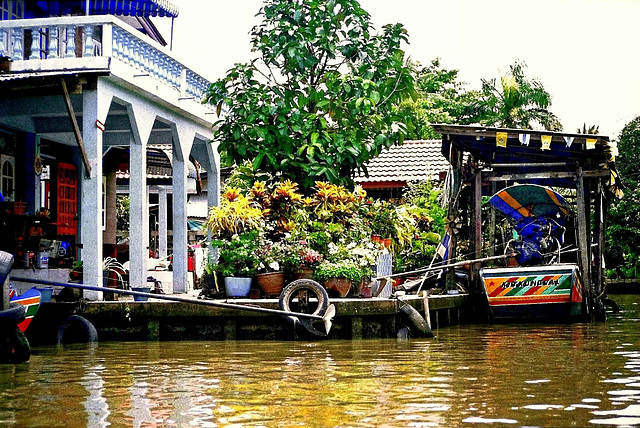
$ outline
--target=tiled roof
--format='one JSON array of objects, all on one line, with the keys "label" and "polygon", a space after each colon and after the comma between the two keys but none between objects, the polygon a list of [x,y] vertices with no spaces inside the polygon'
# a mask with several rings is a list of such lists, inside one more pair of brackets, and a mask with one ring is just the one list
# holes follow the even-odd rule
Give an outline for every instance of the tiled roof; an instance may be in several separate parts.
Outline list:
[{"label": "tiled roof", "polygon": [[384,151],[376,158],[371,160],[367,165],[369,177],[365,177],[362,173],[354,179],[358,183],[391,182],[403,182],[415,180],[438,180],[441,172],[447,171],[449,166],[448,162],[441,153],[441,140],[405,140],[402,145],[395,145]]},{"label": "tiled roof", "polygon": [[[171,144],[155,144],[147,146],[147,179],[171,179],[173,174],[172,165],[172,151],[173,149]],[[197,178],[197,173],[196,168],[190,160],[187,164],[188,169],[187,178]],[[129,179],[129,173],[128,169],[116,171],[116,178],[120,179],[122,178]],[[123,167],[128,168],[128,165],[122,164]]]}]

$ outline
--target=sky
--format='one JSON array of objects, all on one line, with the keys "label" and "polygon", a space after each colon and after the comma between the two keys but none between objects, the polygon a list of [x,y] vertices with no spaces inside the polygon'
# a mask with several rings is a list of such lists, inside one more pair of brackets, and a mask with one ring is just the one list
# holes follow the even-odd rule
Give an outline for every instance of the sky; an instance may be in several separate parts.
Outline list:
[{"label": "sky", "polygon": [[[370,13],[372,22],[377,29],[388,23],[402,23],[409,33],[409,44],[405,50],[412,59],[426,65],[438,57],[443,67],[457,70],[467,89],[480,89],[482,78],[489,79],[504,74],[517,59],[527,63],[526,77],[540,79],[552,98],[551,111],[558,116],[566,132],[575,132],[584,125],[599,125],[601,134],[615,139],[626,124],[640,114],[640,67],[640,1],[630,0],[360,0],[361,6]],[[222,77],[236,63],[246,62],[251,58],[250,29],[260,21],[255,16],[263,2],[258,0],[170,0],[181,10],[174,22],[173,51],[185,64],[212,81]],[[154,21],[168,38],[171,20]]]}]

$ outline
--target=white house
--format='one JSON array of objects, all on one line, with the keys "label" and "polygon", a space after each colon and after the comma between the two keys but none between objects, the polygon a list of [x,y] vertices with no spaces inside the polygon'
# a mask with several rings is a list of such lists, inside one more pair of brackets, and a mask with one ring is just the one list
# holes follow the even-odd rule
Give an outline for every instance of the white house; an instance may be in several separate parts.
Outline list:
[{"label": "white house", "polygon": [[[11,60],[0,61],[11,70],[0,72],[0,165],[2,192],[5,198],[1,215],[4,250],[12,252],[18,261],[23,260],[39,237],[71,243],[68,251],[84,263],[84,284],[98,285],[102,283],[103,244],[115,241],[115,216],[114,207],[116,171],[104,161],[112,148],[120,148],[129,153],[130,231],[130,280],[132,284],[145,283],[148,257],[149,205],[147,179],[147,145],[170,145],[172,158],[173,292],[187,292],[187,188],[189,157],[193,157],[207,172],[208,205],[218,204],[219,160],[216,146],[211,144],[213,111],[199,101],[210,82],[189,67],[189,61],[178,57],[154,37],[150,17],[177,17],[178,9],[166,0],[96,0],[35,2],[20,0],[0,0],[0,55]],[[85,293],[85,297],[100,299],[100,293]],[[55,269],[49,269],[45,274],[53,277]]]}]

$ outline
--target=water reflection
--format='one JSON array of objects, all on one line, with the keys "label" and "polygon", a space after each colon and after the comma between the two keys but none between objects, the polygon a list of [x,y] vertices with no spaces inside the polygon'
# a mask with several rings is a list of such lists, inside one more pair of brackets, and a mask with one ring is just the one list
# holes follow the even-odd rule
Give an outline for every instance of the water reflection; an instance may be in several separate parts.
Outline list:
[{"label": "water reflection", "polygon": [[631,295],[622,305],[626,312],[603,323],[563,325],[492,325],[455,327],[439,330],[435,339],[398,343],[393,340],[311,342],[206,342],[104,343],[94,347],[36,348],[29,364],[0,366],[0,426],[264,426],[295,427],[304,425],[318,427],[343,426],[459,426],[463,425],[568,426],[640,426],[640,344],[637,338],[637,298]]}]

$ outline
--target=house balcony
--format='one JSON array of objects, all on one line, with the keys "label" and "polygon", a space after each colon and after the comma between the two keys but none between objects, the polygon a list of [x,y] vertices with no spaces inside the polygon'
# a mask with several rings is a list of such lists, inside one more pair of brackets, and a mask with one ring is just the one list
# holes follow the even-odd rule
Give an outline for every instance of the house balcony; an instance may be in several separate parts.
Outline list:
[{"label": "house balcony", "polygon": [[94,16],[78,16],[0,21],[0,55],[12,59],[10,74],[17,79],[21,76],[68,74],[87,72],[98,73],[103,72],[119,80],[121,85],[136,90],[141,89],[160,102],[189,112],[203,119],[205,114],[211,114],[211,107],[201,103],[202,98],[210,83],[207,79],[186,66],[175,54],[115,17],[108,15]]}]

